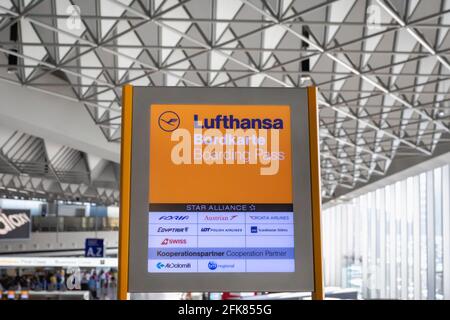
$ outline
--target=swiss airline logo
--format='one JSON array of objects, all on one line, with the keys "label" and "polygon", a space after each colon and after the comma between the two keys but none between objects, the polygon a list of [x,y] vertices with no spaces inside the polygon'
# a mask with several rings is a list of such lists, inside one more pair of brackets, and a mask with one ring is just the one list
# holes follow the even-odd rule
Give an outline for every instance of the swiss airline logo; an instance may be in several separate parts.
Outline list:
[{"label": "swiss airline logo", "polygon": [[166,238],[162,240],[161,245],[161,246],[172,245],[176,245],[178,244],[183,245],[187,244],[187,239],[178,239]]}]

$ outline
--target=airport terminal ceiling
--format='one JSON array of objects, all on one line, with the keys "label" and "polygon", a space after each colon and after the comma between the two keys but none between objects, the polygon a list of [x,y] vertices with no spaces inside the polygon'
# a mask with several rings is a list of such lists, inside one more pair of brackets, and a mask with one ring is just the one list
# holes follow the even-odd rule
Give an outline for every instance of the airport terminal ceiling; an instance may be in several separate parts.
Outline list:
[{"label": "airport terminal ceiling", "polygon": [[[109,143],[119,145],[120,139],[122,85],[129,83],[138,86],[292,87],[317,86],[319,100],[322,195],[325,200],[386,174],[392,162],[405,157],[431,157],[438,144],[447,146],[450,127],[450,0],[336,0],[307,1],[301,0],[68,0],[0,0],[0,81],[7,85],[15,84],[78,104]],[[52,193],[50,186],[56,187],[61,197],[77,194],[82,199],[86,193],[102,194],[106,202],[113,202],[117,192],[116,164],[67,146],[53,144],[44,139],[13,130],[1,142],[0,161],[2,192],[11,192],[25,183],[32,194],[37,192]],[[95,180],[108,165],[112,173],[101,182]]]}]

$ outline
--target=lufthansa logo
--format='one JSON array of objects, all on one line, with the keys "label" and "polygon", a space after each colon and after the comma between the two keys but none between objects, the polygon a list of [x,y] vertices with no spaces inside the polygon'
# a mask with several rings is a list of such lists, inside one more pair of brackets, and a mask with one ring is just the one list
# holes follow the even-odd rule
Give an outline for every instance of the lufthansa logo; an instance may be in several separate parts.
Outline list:
[{"label": "lufthansa logo", "polygon": [[179,115],[172,111],[167,111],[162,113],[159,117],[158,122],[159,126],[162,130],[167,132],[171,132],[175,130],[179,127],[180,123],[180,120]]}]

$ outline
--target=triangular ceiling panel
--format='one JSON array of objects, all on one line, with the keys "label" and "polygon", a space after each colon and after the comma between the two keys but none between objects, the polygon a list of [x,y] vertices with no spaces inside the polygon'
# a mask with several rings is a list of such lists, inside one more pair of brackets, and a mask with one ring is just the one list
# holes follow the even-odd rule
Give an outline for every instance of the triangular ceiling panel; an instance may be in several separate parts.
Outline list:
[{"label": "triangular ceiling panel", "polygon": [[[118,71],[118,79],[120,80],[127,71],[127,70],[135,61],[139,55],[142,51],[142,49],[138,49],[132,47],[139,47],[142,43],[141,42],[134,32],[128,32],[117,38],[118,51],[121,55],[117,57],[119,70]],[[117,30],[119,34],[122,33],[131,28],[131,26],[127,21],[122,21],[118,23]],[[126,46],[132,46],[131,48]]]},{"label": "triangular ceiling panel", "polygon": [[[104,0],[100,0],[100,11],[102,16],[113,17],[118,17],[122,16],[125,12],[125,8],[116,3],[112,1]],[[109,33],[116,23],[116,21],[111,19],[101,19],[101,36],[103,40]],[[118,0],[125,6],[129,6],[133,0]]]},{"label": "triangular ceiling panel", "polygon": [[21,19],[21,27],[22,35],[23,42],[38,45],[24,45],[23,50],[24,56],[29,57],[24,59],[25,66],[32,66],[30,67],[24,68],[25,76],[27,79],[33,71],[35,66],[39,65],[39,61],[43,60],[47,53],[47,52],[44,46],[38,44],[42,43],[31,23],[25,19]]},{"label": "triangular ceiling panel", "polygon": [[57,33],[59,44],[67,44],[67,46],[59,46],[59,60],[63,60],[67,54],[72,48],[72,45],[78,41],[77,38],[81,36],[85,31],[86,29],[80,18],[78,18],[77,12],[78,8],[72,4],[69,0],[59,0],[55,2],[56,6],[56,11],[59,16],[70,15],[74,18],[57,19],[57,23],[58,29],[62,31]]}]

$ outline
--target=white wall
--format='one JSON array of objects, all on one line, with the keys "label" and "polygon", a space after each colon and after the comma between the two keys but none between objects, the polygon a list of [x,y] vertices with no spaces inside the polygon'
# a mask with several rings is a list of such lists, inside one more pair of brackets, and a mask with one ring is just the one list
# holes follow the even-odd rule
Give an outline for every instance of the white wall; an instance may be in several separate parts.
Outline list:
[{"label": "white wall", "polygon": [[363,298],[374,299],[450,299],[450,164],[400,180],[359,196],[346,202],[329,208],[323,211],[323,248],[325,285],[347,288],[358,288]]},{"label": "white wall", "polygon": [[5,199],[0,199],[0,209],[7,209],[30,210],[32,216],[33,215],[40,215],[41,213],[41,205],[45,202],[30,200],[25,200]]},{"label": "white wall", "polygon": [[0,95],[2,98],[2,105],[0,109],[0,125],[45,139],[49,139],[54,142],[59,143],[101,158],[119,163],[120,159],[120,144],[108,142],[99,128],[95,124],[82,104],[46,94],[8,83],[0,82]]},{"label": "white wall", "polygon": [[88,205],[75,205],[71,204],[71,205],[58,204],[58,216],[72,216],[70,217],[76,216],[75,214],[77,209],[84,209],[85,213],[84,217],[85,216],[89,216],[89,212],[90,206]]},{"label": "white wall", "polygon": [[113,218],[119,218],[119,207],[109,206],[111,207],[107,207],[107,216]]},{"label": "white wall", "polygon": [[97,232],[40,232],[42,233],[32,232],[30,240],[12,241],[0,241],[0,253],[23,251],[42,251],[53,250],[76,249],[84,249],[86,238],[100,238],[105,240],[105,247],[118,247],[118,231],[99,231]]}]

